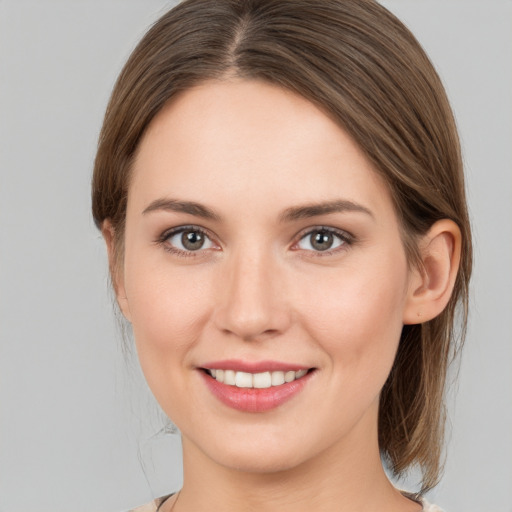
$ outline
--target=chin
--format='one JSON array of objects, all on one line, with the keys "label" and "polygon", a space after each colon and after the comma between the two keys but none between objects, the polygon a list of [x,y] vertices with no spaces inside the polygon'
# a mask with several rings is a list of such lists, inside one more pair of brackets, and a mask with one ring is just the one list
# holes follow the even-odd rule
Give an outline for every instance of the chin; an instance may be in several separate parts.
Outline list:
[{"label": "chin", "polygon": [[268,474],[273,474],[288,471],[301,465],[304,461],[298,459],[295,453],[294,456],[283,451],[275,453],[260,449],[256,452],[234,453],[224,453],[215,461],[219,464],[229,469],[241,472],[257,474],[261,475]]},{"label": "chin", "polygon": [[247,473],[266,474],[288,471],[301,465],[307,460],[314,456],[314,447],[307,448],[304,444],[304,439],[300,436],[294,439],[293,436],[277,435],[267,435],[263,432],[258,433],[251,436],[247,434],[240,436],[226,434],[223,438],[206,444],[202,451],[215,463],[228,469]]}]

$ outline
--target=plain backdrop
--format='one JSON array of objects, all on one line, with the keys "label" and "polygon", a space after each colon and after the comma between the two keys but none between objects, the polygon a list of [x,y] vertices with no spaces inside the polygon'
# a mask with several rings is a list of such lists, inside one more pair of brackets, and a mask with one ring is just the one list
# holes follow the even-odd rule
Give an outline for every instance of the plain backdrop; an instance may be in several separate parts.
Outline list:
[{"label": "plain backdrop", "polygon": [[[179,436],[157,434],[164,424],[128,349],[124,351],[111,306],[104,247],[90,217],[90,178],[97,137],[112,84],[134,45],[153,21],[173,4],[162,0],[0,0],[0,512],[118,512],[180,487],[181,475]],[[450,394],[450,431],[445,479],[429,497],[451,512],[512,512],[512,337],[508,323],[512,314],[512,2],[508,0],[386,0],[384,4],[406,22],[427,50],[445,82],[458,121],[465,156],[468,192],[476,247],[469,334],[461,367],[458,391]]]}]

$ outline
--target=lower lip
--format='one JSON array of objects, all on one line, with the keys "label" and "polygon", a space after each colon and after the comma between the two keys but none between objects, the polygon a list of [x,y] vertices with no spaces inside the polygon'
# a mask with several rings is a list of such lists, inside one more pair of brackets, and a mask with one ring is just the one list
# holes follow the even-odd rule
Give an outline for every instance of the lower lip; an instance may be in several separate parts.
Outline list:
[{"label": "lower lip", "polygon": [[199,370],[208,388],[221,402],[230,407],[237,410],[247,412],[265,412],[276,408],[283,404],[298,394],[302,391],[314,372],[308,372],[305,376],[291,382],[280,385],[262,389],[254,388],[239,388],[235,386],[227,385],[219,382],[203,371]]}]

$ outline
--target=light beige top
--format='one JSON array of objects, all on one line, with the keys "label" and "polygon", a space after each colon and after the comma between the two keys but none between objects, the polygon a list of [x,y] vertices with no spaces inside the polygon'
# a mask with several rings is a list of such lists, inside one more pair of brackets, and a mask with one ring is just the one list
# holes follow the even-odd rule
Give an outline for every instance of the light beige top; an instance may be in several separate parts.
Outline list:
[{"label": "light beige top", "polygon": [[[127,512],[157,512],[166,499],[172,495],[168,495],[156,499],[145,505],[135,508]],[[419,499],[423,506],[423,512],[443,512],[443,510],[437,506],[429,503],[423,498],[424,499]]]}]

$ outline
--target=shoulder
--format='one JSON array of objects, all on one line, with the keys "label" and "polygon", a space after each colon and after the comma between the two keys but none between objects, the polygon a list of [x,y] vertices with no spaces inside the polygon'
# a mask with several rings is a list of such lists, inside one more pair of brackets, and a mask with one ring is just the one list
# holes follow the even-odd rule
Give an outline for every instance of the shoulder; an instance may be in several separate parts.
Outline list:
[{"label": "shoulder", "polygon": [[443,510],[436,505],[425,502],[423,505],[423,512],[444,512]]},{"label": "shoulder", "polygon": [[444,512],[441,508],[436,505],[432,504],[430,504],[427,500],[423,499],[421,499],[421,502],[423,506],[423,512]]},{"label": "shoulder", "polygon": [[426,499],[415,494],[403,491],[400,491],[404,496],[412,500],[417,502],[422,505],[422,512],[446,512],[436,505],[429,503]]},{"label": "shoulder", "polygon": [[126,512],[158,512],[159,507],[173,494],[171,494],[156,499],[151,501],[151,502],[128,511]]}]

